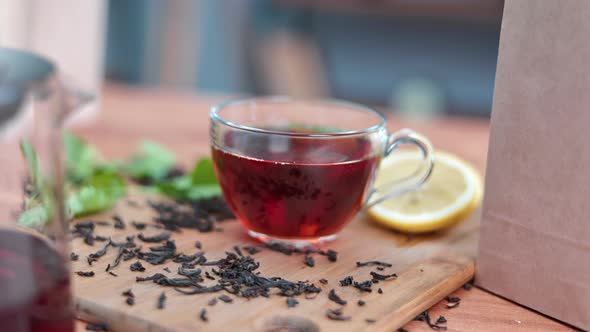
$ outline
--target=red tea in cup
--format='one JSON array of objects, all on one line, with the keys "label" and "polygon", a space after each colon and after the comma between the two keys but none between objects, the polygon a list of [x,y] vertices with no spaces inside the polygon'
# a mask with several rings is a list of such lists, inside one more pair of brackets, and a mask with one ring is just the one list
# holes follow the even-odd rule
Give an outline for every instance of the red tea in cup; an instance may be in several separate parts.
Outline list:
[{"label": "red tea in cup", "polygon": [[[237,217],[252,236],[263,241],[276,241],[299,246],[304,246],[332,239],[363,207],[417,188],[426,180],[432,170],[432,148],[425,138],[407,128],[388,136],[385,126],[385,118],[374,110],[355,104],[333,101],[300,101],[279,97],[271,97],[229,102],[214,107],[210,114],[211,121],[210,128],[212,156],[224,197]],[[425,162],[412,176],[401,183],[394,183],[387,186],[386,191],[372,188],[375,172],[381,159],[403,143],[416,144],[423,153]]]},{"label": "red tea in cup", "polygon": [[354,217],[364,203],[372,175],[380,156],[371,153],[370,141],[360,138],[340,144],[322,144],[316,141],[303,138],[293,138],[283,151],[256,150],[269,144],[253,145],[244,152],[257,157],[241,155],[213,147],[212,154],[216,166],[217,176],[226,200],[238,218],[250,230],[257,233],[288,239],[319,238],[335,234]]}]

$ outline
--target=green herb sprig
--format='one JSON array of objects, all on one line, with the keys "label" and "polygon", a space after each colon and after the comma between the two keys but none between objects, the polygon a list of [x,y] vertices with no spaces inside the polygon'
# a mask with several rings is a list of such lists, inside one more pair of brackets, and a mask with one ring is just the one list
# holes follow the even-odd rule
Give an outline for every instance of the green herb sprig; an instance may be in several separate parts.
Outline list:
[{"label": "green herb sprig", "polygon": [[[101,157],[97,149],[71,133],[66,132],[63,137],[66,165],[65,187],[66,191],[66,208],[71,216],[77,217],[96,213],[110,209],[122,197],[126,194],[129,185],[133,183],[148,191],[157,192],[176,200],[188,201],[220,195],[221,191],[216,179],[212,161],[208,158],[198,159],[190,173],[177,176],[170,176],[176,167],[176,159],[174,154],[163,146],[148,140],[141,142],[138,151],[125,161],[108,161]],[[18,222],[22,225],[30,227],[40,227],[49,222],[50,210],[51,205],[42,193],[47,192],[48,184],[42,173],[39,159],[32,145],[26,142],[21,142],[21,150],[29,168],[32,190],[27,192],[25,200],[25,210],[20,214]]]}]

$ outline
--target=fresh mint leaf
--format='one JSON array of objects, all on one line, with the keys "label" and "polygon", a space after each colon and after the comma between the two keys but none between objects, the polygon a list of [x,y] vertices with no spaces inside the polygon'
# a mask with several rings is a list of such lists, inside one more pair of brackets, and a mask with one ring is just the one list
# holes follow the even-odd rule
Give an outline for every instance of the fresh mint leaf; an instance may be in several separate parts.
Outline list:
[{"label": "fresh mint leaf", "polygon": [[93,173],[98,156],[97,151],[78,137],[68,132],[64,132],[63,141],[66,158],[66,162],[67,175],[69,179],[75,182],[82,182]]},{"label": "fresh mint leaf", "polygon": [[23,155],[28,165],[29,171],[29,175],[36,191],[40,192],[43,185],[43,175],[41,169],[40,163],[36,152],[33,147],[29,142],[23,140],[20,143],[20,148]]},{"label": "fresh mint leaf", "polygon": [[67,205],[70,212],[76,216],[80,216],[98,212],[111,208],[116,202],[120,198],[125,195],[126,185],[122,177],[118,174],[109,170],[98,169],[88,178],[88,182],[83,185],[76,191],[70,194],[68,198]]},{"label": "fresh mint leaf", "polygon": [[157,181],[163,179],[175,165],[175,159],[174,154],[164,147],[151,141],[146,140],[141,143],[140,152],[129,160],[125,168],[127,173],[133,178],[143,180]]},{"label": "fresh mint leaf", "polygon": [[217,180],[216,177],[213,163],[210,158],[200,158],[197,162],[191,173],[192,183],[194,185],[200,185],[217,184]]},{"label": "fresh mint leaf", "polygon": [[193,185],[188,192],[188,200],[195,200],[199,199],[208,198],[221,195],[221,189],[218,184],[205,184],[201,185]]},{"label": "fresh mint leaf", "polygon": [[42,205],[38,205],[22,212],[18,218],[18,224],[25,227],[34,228],[38,228],[46,224],[48,218],[48,214],[46,208]]},{"label": "fresh mint leaf", "polygon": [[[66,161],[67,176],[65,185],[67,189],[66,205],[69,212],[77,217],[103,211],[111,208],[119,199],[125,195],[126,187],[124,175],[155,184],[143,187],[148,190],[153,190],[177,200],[193,200],[221,195],[221,190],[216,180],[213,164],[210,158],[202,158],[197,161],[190,174],[180,176],[169,179],[168,175],[175,165],[175,156],[165,147],[150,141],[142,142],[139,153],[135,155],[126,163],[110,162],[101,161],[98,151],[78,137],[70,133],[65,133],[63,138]],[[39,160],[31,144],[22,141],[21,146],[22,152],[29,166],[31,180],[37,192],[26,198],[26,210],[19,216],[19,223],[29,227],[39,227],[46,224],[51,213],[51,208],[48,189],[43,187],[44,183]]]},{"label": "fresh mint leaf", "polygon": [[[214,174],[211,178],[210,160],[206,159],[200,159],[190,176],[187,175],[175,178],[170,180],[159,182],[156,186],[159,192],[174,199],[186,201],[212,197],[221,195],[221,190],[215,179]],[[197,183],[195,183],[195,175],[197,175]]]},{"label": "fresh mint leaf", "polygon": [[192,179],[188,176],[182,176],[170,180],[159,182],[155,186],[159,192],[173,199],[178,200],[188,200],[188,193],[190,190],[192,183]]},{"label": "fresh mint leaf", "polygon": [[157,187],[159,192],[173,199],[183,201],[187,201],[218,196],[221,194],[221,189],[217,184],[201,185],[197,185],[186,187],[177,183],[171,182],[158,183]]}]

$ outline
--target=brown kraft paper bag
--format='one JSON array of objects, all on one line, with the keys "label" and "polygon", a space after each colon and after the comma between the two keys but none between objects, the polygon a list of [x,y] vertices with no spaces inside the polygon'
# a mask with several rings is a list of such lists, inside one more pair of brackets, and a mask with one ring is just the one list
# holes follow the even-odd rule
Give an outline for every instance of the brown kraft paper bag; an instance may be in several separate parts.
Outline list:
[{"label": "brown kraft paper bag", "polygon": [[590,0],[506,0],[501,33],[494,97],[478,262],[476,282],[485,289],[582,329],[590,330]]}]

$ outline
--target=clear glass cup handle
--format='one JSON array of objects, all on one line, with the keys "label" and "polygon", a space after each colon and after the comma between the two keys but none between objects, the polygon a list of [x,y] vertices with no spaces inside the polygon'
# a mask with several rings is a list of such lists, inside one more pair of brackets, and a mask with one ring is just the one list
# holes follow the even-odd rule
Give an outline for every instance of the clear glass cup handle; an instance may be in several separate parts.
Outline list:
[{"label": "clear glass cup handle", "polygon": [[413,144],[417,146],[423,155],[423,161],[413,174],[403,179],[389,183],[373,189],[364,207],[367,208],[393,197],[418,189],[429,177],[432,171],[434,163],[434,151],[432,146],[428,139],[422,135],[410,129],[403,129],[388,136],[384,156],[386,158],[398,147],[403,144]]}]

